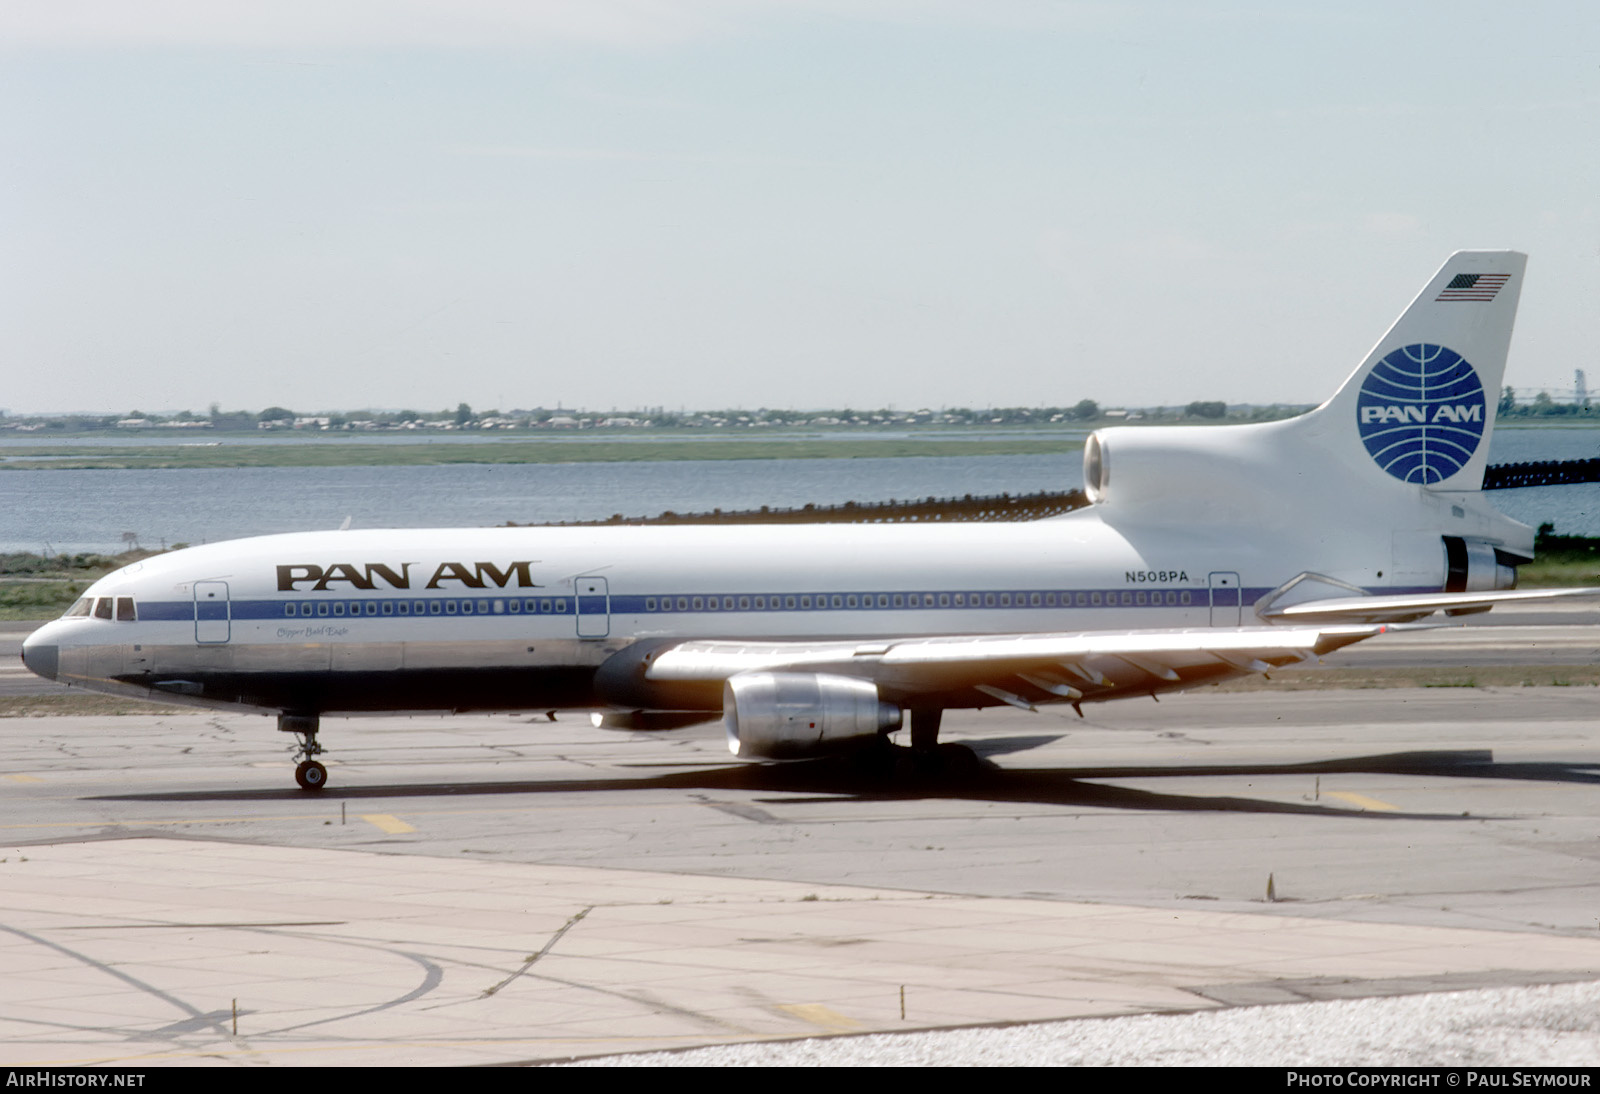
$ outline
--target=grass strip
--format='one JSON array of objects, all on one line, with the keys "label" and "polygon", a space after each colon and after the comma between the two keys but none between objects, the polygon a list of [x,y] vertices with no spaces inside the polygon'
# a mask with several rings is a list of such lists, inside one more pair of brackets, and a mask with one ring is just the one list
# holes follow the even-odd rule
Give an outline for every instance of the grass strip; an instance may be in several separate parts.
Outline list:
[{"label": "grass strip", "polygon": [[0,696],[0,717],[112,716],[187,713],[198,713],[196,708],[146,702],[117,696],[78,691],[64,693],[56,692],[38,695],[16,695]]}]

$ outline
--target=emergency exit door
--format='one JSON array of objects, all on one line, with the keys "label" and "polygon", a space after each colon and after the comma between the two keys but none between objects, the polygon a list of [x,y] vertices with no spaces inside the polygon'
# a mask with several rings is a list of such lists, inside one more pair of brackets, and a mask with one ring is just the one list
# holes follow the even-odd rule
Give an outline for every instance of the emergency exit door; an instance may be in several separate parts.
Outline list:
[{"label": "emergency exit door", "polygon": [[607,579],[600,577],[581,577],[576,579],[577,625],[577,635],[581,638],[605,638],[609,633],[609,599]]},{"label": "emergency exit door", "polygon": [[195,641],[200,644],[226,644],[231,638],[231,610],[228,583],[221,581],[199,581],[193,585],[195,631]]},{"label": "emergency exit door", "polygon": [[1211,572],[1208,577],[1210,592],[1210,625],[1216,627],[1235,627],[1241,625],[1242,607],[1242,593],[1239,576],[1236,572]]}]

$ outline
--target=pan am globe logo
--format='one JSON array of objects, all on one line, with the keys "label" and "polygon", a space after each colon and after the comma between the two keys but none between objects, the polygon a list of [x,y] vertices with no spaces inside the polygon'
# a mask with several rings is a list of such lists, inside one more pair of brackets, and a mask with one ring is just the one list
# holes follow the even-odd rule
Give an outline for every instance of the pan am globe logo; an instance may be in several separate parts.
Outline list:
[{"label": "pan am globe logo", "polygon": [[1370,372],[1360,388],[1357,409],[1359,434],[1369,453],[1385,472],[1405,482],[1423,484],[1439,483],[1455,474],[1471,459],[1482,439],[1486,423],[1484,388],[1471,364],[1449,348],[1431,344],[1412,344],[1390,352]]}]

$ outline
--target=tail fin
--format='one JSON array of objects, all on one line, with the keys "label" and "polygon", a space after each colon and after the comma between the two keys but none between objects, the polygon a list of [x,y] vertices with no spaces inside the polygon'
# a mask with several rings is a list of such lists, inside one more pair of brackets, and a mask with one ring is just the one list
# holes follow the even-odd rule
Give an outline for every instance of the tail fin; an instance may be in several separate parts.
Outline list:
[{"label": "tail fin", "polygon": [[1336,394],[1303,421],[1344,459],[1375,466],[1394,479],[1441,491],[1480,490],[1527,256],[1513,251],[1460,251],[1451,256]]}]

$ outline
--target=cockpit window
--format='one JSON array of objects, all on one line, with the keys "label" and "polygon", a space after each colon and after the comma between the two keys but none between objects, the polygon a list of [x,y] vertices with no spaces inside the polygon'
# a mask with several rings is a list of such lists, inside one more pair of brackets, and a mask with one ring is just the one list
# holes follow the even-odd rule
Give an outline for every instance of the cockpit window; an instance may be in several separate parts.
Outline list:
[{"label": "cockpit window", "polygon": [[93,606],[94,598],[83,597],[79,599],[64,613],[64,617],[84,617],[89,615]]},{"label": "cockpit window", "polygon": [[113,615],[113,598],[107,597],[101,597],[96,600],[94,611],[94,617],[102,619],[111,619]]},{"label": "cockpit window", "polygon": [[137,617],[134,598],[130,596],[116,597],[116,617],[118,621],[137,621]]}]

